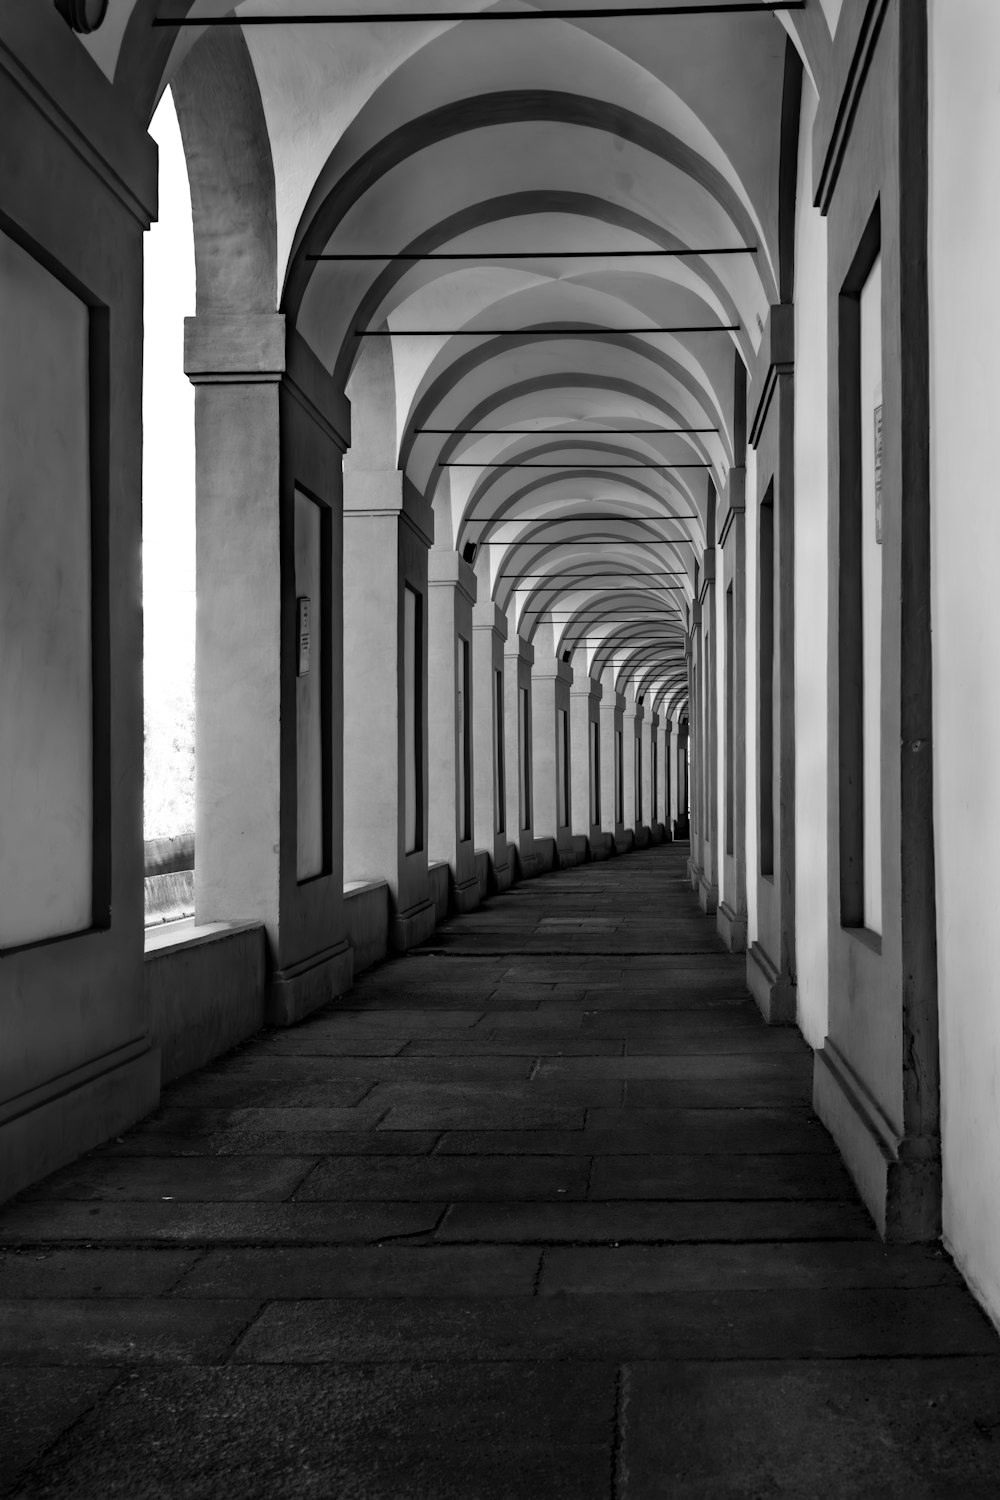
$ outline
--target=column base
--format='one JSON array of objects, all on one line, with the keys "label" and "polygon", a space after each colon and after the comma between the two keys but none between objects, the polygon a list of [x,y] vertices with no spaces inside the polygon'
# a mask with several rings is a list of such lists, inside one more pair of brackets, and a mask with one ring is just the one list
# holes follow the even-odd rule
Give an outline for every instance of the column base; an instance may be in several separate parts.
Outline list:
[{"label": "column base", "polygon": [[631,851],[635,844],[634,833],[630,830],[614,834],[614,846],[617,854],[622,855]]},{"label": "column base", "polygon": [[833,1137],[883,1240],[900,1243],[919,1243],[939,1240],[941,1229],[941,1176],[940,1141],[935,1137],[899,1137],[868,1090],[829,1038],[814,1059],[813,1108]]},{"label": "column base", "polygon": [[353,951],[346,939],[297,963],[275,971],[269,976],[265,1009],[265,1023],[276,1026],[290,1026],[337,997],[349,991],[353,982]]},{"label": "column base", "polygon": [[159,1049],[145,1037],[88,1063],[0,1106],[0,1202],[124,1131],[157,1108],[160,1095],[161,1058]]},{"label": "column base", "polygon": [[433,933],[437,924],[437,915],[435,903],[428,899],[402,912],[398,912],[391,916],[389,938],[392,949],[398,952],[405,952],[426,941]]},{"label": "column base", "polygon": [[687,875],[692,891],[696,892],[699,888],[702,873],[699,865],[692,855],[687,859]]},{"label": "column base", "polygon": [[635,846],[640,849],[645,849],[651,846],[652,840],[651,832],[648,826],[640,824],[634,828]]},{"label": "column base", "polygon": [[492,879],[496,893],[504,893],[513,886],[513,865],[509,859],[507,863],[492,866]]},{"label": "column base", "polygon": [[718,905],[718,886],[709,880],[701,873],[698,884],[698,898],[700,907],[705,914],[712,915],[716,913]]},{"label": "column base", "polygon": [[748,931],[748,918],[746,912],[738,913],[725,902],[720,902],[716,911],[717,930],[731,953],[746,952]]},{"label": "column base", "polygon": [[669,842],[669,834],[663,824],[657,822],[650,825],[650,832],[652,844],[658,846],[665,842]]},{"label": "column base", "polygon": [[614,854],[614,841],[612,835],[601,832],[597,832],[591,836],[588,842],[590,860],[595,861],[605,860]]},{"label": "column base", "polygon": [[758,942],[754,942],[747,953],[747,984],[766,1022],[770,1025],[795,1025],[797,1013],[797,988],[787,975],[781,974]]},{"label": "column base", "polygon": [[462,914],[469,912],[478,908],[481,899],[479,877],[476,875],[469,879],[459,882],[452,880],[450,892],[450,909],[453,913]]}]

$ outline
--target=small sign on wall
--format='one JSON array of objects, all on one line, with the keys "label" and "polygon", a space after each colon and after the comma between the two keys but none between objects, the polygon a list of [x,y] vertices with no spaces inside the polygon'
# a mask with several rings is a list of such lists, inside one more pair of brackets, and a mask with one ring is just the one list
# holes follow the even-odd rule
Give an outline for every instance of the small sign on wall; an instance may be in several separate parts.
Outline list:
[{"label": "small sign on wall", "polygon": [[299,596],[297,600],[297,637],[298,645],[297,668],[297,676],[301,677],[308,674],[310,667],[310,655],[311,633],[310,625],[311,609],[311,602],[309,596]]},{"label": "small sign on wall", "polygon": [[882,508],[883,421],[883,405],[881,401],[881,392],[879,392],[879,401],[874,410],[874,491],[875,539],[877,544],[881,546],[883,539]]}]

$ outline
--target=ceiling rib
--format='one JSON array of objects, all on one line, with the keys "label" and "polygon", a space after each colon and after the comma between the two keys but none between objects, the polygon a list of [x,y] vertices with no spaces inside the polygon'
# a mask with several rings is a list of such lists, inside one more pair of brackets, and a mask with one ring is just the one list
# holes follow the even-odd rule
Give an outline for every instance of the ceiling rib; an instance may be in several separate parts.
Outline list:
[{"label": "ceiling rib", "polygon": [[806,0],[707,0],[707,3],[678,5],[577,7],[515,11],[426,11],[395,14],[383,11],[351,14],[331,14],[301,13],[241,16],[233,14],[207,17],[183,17],[156,16],[151,23],[153,27],[230,26],[329,25],[390,23],[418,23],[449,21],[512,21],[558,19],[635,19],[647,16],[661,19],[670,17],[727,14],[768,13],[778,10],[800,10],[805,8]]}]

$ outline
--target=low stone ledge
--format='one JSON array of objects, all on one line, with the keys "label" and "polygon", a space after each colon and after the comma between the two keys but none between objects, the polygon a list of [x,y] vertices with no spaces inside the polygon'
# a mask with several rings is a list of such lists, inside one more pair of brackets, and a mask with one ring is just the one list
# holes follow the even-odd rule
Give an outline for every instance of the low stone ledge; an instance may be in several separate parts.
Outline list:
[{"label": "low stone ledge", "polygon": [[347,935],[353,951],[354,974],[358,973],[386,959],[389,948],[389,888],[386,880],[349,882],[344,887],[344,906]]},{"label": "low stone ledge", "polygon": [[148,930],[145,941],[144,986],[149,1033],[161,1056],[161,1083],[165,1083],[197,1069],[260,1030],[264,1023],[265,953],[263,924],[195,924],[191,918]]}]

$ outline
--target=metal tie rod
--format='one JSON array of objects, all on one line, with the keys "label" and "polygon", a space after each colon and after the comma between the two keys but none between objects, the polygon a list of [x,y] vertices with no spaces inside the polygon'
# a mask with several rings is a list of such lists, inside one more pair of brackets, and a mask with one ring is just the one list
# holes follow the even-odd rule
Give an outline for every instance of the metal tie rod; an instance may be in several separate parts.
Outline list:
[{"label": "metal tie rod", "polygon": [[395,14],[389,12],[324,14],[300,13],[241,16],[233,14],[209,17],[181,17],[155,16],[152,21],[152,27],[230,26],[331,25],[388,23],[428,23],[450,21],[511,21],[557,19],[613,19],[727,14],[768,13],[778,10],[803,10],[807,0],[709,0],[709,3],[672,5],[577,7],[515,11],[426,11]]},{"label": "metal tie rod", "polygon": [[521,429],[512,428],[498,429],[450,429],[427,427],[421,427],[414,430],[414,435],[429,434],[450,436],[465,435],[486,435],[509,436],[527,435],[539,437],[571,437],[637,435],[714,434],[720,430],[716,427],[677,427],[667,428],[645,427],[641,428]]},{"label": "metal tie rod", "polygon": [[489,337],[545,338],[601,338],[622,335],[731,333],[740,331],[740,324],[720,325],[713,324],[646,327],[606,327],[589,329],[548,327],[536,328],[423,329],[354,329],[354,338],[437,337],[462,338]]},{"label": "metal tie rod", "polygon": [[545,249],[534,251],[496,250],[461,252],[417,252],[413,251],[359,252],[308,252],[304,258],[311,262],[419,262],[430,261],[459,262],[494,260],[509,260],[629,258],[680,258],[689,256],[734,255],[756,255],[759,249],[756,245],[706,247],[634,249]]},{"label": "metal tie rod", "polygon": [[667,463],[644,462],[640,463],[628,462],[605,464],[590,463],[582,461],[573,464],[561,463],[527,462],[500,462],[448,461],[438,460],[437,467],[467,467],[480,469],[487,468],[500,470],[519,469],[574,470],[583,468],[616,470],[625,469],[681,470],[686,469],[706,470],[715,466],[707,462],[673,464]]}]

